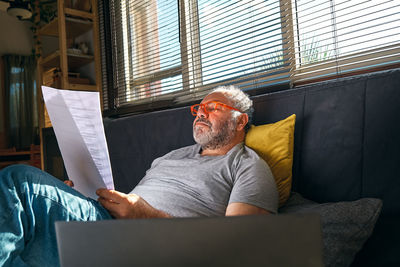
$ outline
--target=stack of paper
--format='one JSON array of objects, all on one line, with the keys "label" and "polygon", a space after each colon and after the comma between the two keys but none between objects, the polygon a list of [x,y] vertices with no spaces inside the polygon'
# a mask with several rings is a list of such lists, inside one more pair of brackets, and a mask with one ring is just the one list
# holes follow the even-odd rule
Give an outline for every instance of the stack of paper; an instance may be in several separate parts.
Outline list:
[{"label": "stack of paper", "polygon": [[95,92],[63,90],[42,86],[43,97],[53,126],[58,143],[69,179],[73,181],[75,190],[76,189],[86,196],[97,199],[95,192],[97,188],[103,188],[114,189],[111,167],[101,114],[99,93]]}]

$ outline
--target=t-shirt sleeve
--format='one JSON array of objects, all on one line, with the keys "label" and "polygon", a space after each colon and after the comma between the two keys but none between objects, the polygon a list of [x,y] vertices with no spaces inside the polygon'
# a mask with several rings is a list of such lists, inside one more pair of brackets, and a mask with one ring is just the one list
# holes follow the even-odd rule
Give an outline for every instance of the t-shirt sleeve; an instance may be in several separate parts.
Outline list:
[{"label": "t-shirt sleeve", "polygon": [[278,205],[278,200],[279,198],[276,184],[270,169],[263,159],[259,158],[253,158],[249,159],[243,159],[238,165],[232,190],[228,204],[238,202],[253,205],[264,209],[272,213],[277,213]]}]

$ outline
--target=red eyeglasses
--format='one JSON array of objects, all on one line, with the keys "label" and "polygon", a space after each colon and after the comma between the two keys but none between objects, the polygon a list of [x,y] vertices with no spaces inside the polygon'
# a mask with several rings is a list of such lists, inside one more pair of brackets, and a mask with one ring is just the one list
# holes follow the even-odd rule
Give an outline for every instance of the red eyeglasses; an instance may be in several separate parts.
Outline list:
[{"label": "red eyeglasses", "polygon": [[192,105],[191,108],[191,112],[193,116],[197,116],[198,110],[201,109],[207,114],[218,110],[222,110],[225,108],[238,111],[240,112],[240,110],[225,104],[220,102],[214,101],[209,101],[209,102],[198,104]]}]

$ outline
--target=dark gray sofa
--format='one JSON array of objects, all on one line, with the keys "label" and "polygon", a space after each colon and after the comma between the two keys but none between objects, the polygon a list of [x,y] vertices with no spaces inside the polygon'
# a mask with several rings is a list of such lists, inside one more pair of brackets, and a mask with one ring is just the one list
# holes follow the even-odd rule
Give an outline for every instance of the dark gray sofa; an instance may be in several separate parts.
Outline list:
[{"label": "dark gray sofa", "polygon": [[[383,200],[383,208],[373,233],[355,259],[352,266],[400,266],[400,189],[400,116],[400,69],[334,80],[288,90],[253,97],[255,111],[253,124],[257,125],[279,121],[294,113],[297,115],[295,131],[295,142],[293,172],[293,191],[299,192],[308,199],[321,203],[326,202],[349,201],[365,197],[379,198]],[[138,183],[149,167],[153,159],[174,149],[194,143],[192,136],[192,123],[193,119],[188,107],[185,107],[113,119],[105,119],[105,126],[116,189],[127,193]]]}]

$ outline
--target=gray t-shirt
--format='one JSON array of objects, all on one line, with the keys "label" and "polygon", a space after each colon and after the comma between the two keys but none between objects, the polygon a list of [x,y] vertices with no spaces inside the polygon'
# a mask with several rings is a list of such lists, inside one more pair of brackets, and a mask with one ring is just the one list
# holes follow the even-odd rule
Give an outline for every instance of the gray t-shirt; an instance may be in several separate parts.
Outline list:
[{"label": "gray t-shirt", "polygon": [[273,176],[267,164],[251,149],[241,143],[230,150],[227,154],[219,156],[203,156],[199,154],[201,147],[197,144],[175,150],[153,161],[151,168],[147,171],[145,176],[137,186],[131,192],[140,196],[155,208],[177,217],[216,216],[224,216],[229,203],[240,202],[256,206],[267,210],[273,213],[277,213],[278,201],[278,192]]}]

